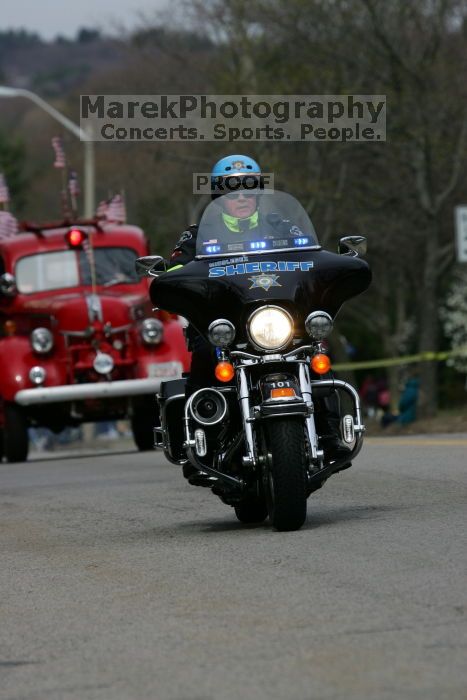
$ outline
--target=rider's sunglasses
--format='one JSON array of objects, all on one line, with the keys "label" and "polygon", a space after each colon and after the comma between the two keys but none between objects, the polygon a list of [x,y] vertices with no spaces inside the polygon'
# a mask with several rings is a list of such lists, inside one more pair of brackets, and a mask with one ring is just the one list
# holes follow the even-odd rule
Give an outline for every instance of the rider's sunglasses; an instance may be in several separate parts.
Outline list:
[{"label": "rider's sunglasses", "polygon": [[232,192],[225,195],[226,198],[230,200],[237,200],[241,198],[239,197],[242,197],[246,199],[251,199],[257,196],[257,193],[253,192],[248,192],[242,191],[240,192]]}]

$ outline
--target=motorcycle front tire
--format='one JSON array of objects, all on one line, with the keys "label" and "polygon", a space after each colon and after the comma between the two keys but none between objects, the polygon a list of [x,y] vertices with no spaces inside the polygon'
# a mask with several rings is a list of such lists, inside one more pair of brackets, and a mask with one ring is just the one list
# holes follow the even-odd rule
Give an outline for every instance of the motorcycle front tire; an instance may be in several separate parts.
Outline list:
[{"label": "motorcycle front tire", "polygon": [[270,522],[277,531],[290,531],[299,529],[305,523],[307,510],[307,468],[303,419],[292,417],[268,419],[265,423],[263,429],[265,447],[268,453],[263,472],[263,482]]}]

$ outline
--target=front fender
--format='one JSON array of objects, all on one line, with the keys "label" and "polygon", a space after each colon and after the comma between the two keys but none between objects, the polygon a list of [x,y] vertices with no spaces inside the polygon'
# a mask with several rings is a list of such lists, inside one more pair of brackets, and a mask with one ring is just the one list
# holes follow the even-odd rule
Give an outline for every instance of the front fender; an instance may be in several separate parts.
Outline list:
[{"label": "front fender", "polygon": [[17,336],[0,339],[0,365],[2,369],[0,376],[0,394],[4,401],[13,401],[18,390],[33,388],[34,384],[29,380],[29,373],[32,367],[38,365],[44,368],[47,374],[43,387],[59,385],[66,383],[66,373],[65,366],[58,363],[53,352],[45,356],[41,356],[33,352],[28,338]]},{"label": "front fender", "polygon": [[152,348],[149,346],[142,344],[140,353],[137,359],[136,377],[143,378],[150,376],[154,376],[154,365],[161,363],[168,363],[175,362],[179,363],[183,372],[189,371],[191,363],[191,353],[188,352],[183,332],[183,327],[179,320],[174,319],[164,323],[164,333],[162,342],[158,345]]}]

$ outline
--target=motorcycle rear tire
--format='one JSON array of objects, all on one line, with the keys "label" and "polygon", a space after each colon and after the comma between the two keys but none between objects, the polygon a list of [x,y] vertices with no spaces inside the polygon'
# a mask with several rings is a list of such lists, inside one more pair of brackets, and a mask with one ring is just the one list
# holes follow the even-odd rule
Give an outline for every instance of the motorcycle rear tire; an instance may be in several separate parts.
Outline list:
[{"label": "motorcycle rear tire", "polygon": [[307,468],[305,446],[304,427],[302,419],[293,418],[270,419],[264,423],[264,436],[268,457],[264,471],[263,479],[270,522],[277,531],[290,531],[299,529],[305,523],[307,510]]},{"label": "motorcycle rear tire", "polygon": [[263,522],[268,516],[268,509],[264,498],[258,496],[250,497],[235,506],[235,513],[238,520],[244,524],[257,524]]},{"label": "motorcycle rear tire", "polygon": [[158,411],[154,398],[143,397],[145,398],[133,401],[131,420],[131,427],[134,441],[139,451],[148,451],[154,449],[154,435],[153,430],[154,426],[159,425]]}]

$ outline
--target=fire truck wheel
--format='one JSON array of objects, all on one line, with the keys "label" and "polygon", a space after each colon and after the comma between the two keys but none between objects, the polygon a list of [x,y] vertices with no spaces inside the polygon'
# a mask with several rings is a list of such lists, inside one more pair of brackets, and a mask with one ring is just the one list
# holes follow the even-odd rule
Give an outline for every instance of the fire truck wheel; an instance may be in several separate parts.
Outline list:
[{"label": "fire truck wheel", "polygon": [[3,441],[3,448],[5,457],[8,462],[21,462],[27,460],[29,448],[28,425],[26,417],[24,413],[20,407],[11,403],[5,403],[5,423]]},{"label": "fire truck wheel", "polygon": [[154,399],[148,400],[134,401],[132,409],[131,425],[134,441],[139,451],[147,451],[154,449],[154,441],[153,428],[159,424],[157,415],[156,414],[157,410]]}]

